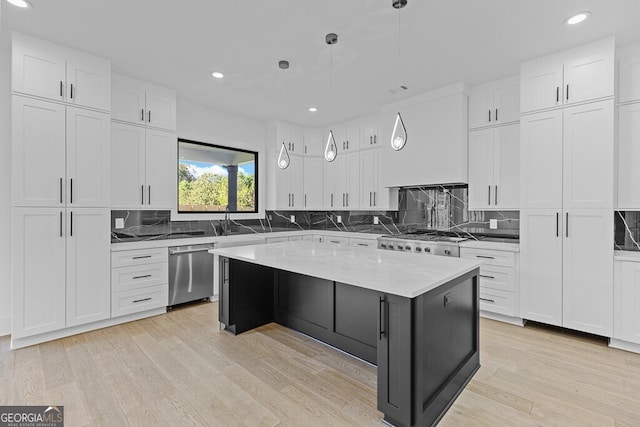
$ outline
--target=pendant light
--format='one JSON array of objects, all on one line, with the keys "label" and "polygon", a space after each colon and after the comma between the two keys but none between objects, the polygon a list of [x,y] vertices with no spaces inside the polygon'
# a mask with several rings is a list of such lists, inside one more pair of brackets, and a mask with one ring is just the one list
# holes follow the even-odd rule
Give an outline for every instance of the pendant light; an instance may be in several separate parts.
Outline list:
[{"label": "pendant light", "polygon": [[[330,130],[327,140],[324,153],[325,161],[332,162],[336,159],[337,155],[337,145],[334,138],[332,130]],[[338,42],[338,38],[337,34],[333,33],[328,33],[325,37],[325,43],[331,46]],[[333,48],[331,48],[330,76],[330,87],[332,90],[333,72],[333,57],[332,59]]]},{"label": "pendant light", "polygon": [[[283,140],[282,145],[277,161],[277,166],[281,169],[287,169],[290,164],[290,158],[284,142]],[[280,60],[278,65],[280,69],[285,70],[289,68],[289,62],[285,60]]]},{"label": "pendant light", "polygon": [[[391,147],[396,151],[402,150],[405,146],[407,141],[407,131],[401,116],[400,112],[398,112],[396,117],[391,139]],[[400,39],[400,9],[404,8],[407,4],[408,0],[392,0],[392,6],[398,10],[398,75],[400,75],[401,66],[400,55],[400,48],[401,44]],[[401,84],[402,89],[406,87]]]}]

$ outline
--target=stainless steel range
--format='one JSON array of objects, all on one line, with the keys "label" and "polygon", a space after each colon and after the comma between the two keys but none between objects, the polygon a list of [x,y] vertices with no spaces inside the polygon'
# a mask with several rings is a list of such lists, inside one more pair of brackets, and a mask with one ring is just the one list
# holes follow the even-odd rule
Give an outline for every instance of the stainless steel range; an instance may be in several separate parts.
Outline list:
[{"label": "stainless steel range", "polygon": [[411,233],[396,235],[385,235],[378,238],[378,249],[391,250],[416,253],[456,257],[460,257],[460,252],[458,243],[467,240],[466,238],[446,235],[441,233],[427,232],[421,233]]}]

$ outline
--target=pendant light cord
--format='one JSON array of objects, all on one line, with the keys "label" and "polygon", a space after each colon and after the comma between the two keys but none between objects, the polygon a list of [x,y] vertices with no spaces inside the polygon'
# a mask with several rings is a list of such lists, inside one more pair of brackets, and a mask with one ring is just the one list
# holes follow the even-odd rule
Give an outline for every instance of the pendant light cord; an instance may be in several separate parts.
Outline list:
[{"label": "pendant light cord", "polygon": [[398,8],[398,53],[397,70],[398,82],[398,86],[399,88],[402,84],[401,73],[402,69],[401,64],[401,15],[400,17],[401,12],[401,8]]}]

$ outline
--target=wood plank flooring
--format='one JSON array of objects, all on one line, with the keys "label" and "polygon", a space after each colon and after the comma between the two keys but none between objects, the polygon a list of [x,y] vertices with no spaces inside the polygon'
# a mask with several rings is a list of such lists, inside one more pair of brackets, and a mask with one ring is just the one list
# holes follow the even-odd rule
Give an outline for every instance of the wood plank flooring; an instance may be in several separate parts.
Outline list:
[{"label": "wood plank flooring", "polygon": [[[64,405],[67,426],[382,426],[382,414],[376,410],[376,368],[279,325],[271,324],[235,337],[217,329],[217,303],[208,303],[175,310],[167,314],[10,352],[8,337],[0,338],[0,405]],[[602,340],[534,325],[523,328],[481,319],[481,368],[442,420],[440,426],[640,426],[640,355],[608,348]]]}]

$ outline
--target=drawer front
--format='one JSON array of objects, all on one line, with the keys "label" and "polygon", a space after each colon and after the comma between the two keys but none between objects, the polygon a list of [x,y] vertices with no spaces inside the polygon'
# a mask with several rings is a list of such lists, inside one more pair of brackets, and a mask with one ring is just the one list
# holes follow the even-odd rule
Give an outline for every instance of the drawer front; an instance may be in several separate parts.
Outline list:
[{"label": "drawer front", "polygon": [[143,249],[137,250],[117,251],[111,253],[111,267],[123,267],[146,264],[168,262],[168,248],[155,248],[153,249]]},{"label": "drawer front", "polygon": [[377,249],[377,240],[368,239],[352,238],[350,240],[350,245],[354,247],[373,249]]},{"label": "drawer front", "polygon": [[480,309],[486,311],[505,315],[509,316],[518,317],[519,315],[517,308],[515,293],[502,291],[483,287],[481,285],[480,290]]},{"label": "drawer front", "polygon": [[168,303],[168,284],[120,292],[116,292],[112,294],[112,298],[111,313],[112,317],[121,316],[144,311],[156,308],[166,307]]},{"label": "drawer front", "polygon": [[153,264],[127,267],[112,268],[111,273],[111,288],[112,292],[118,292],[158,285],[164,285],[168,284],[168,263]]},{"label": "drawer front", "polygon": [[480,287],[494,289],[504,291],[513,292],[516,290],[515,281],[515,272],[514,268],[488,265],[483,264],[480,268]]},{"label": "drawer front", "polygon": [[515,267],[515,252],[484,249],[468,248],[460,248],[460,257],[474,259],[481,261],[487,265],[491,265],[509,267]]},{"label": "drawer front", "polygon": [[342,245],[345,246],[349,244],[349,239],[347,238],[331,236],[325,236],[323,240],[326,244]]}]

